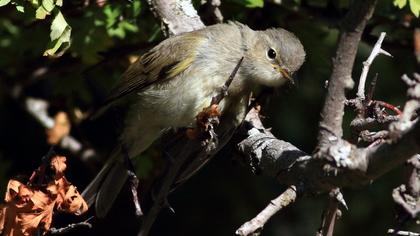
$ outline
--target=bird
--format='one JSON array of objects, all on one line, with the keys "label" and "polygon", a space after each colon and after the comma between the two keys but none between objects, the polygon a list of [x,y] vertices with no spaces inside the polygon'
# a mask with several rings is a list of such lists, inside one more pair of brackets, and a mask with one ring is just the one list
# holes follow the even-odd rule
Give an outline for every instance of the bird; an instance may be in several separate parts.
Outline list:
[{"label": "bird", "polygon": [[306,54],[303,45],[293,33],[281,28],[271,28],[264,30],[253,30],[246,25],[238,22],[229,22],[208,26],[202,29],[173,36],[164,40],[143,55],[126,70],[111,91],[103,106],[98,110],[97,114],[108,112],[117,107],[125,111],[122,119],[123,125],[116,147],[103,167],[82,194],[89,205],[95,204],[95,212],[98,217],[104,217],[127,179],[126,169],[122,163],[122,154],[132,158],[142,153],[166,130],[170,128],[197,127],[196,116],[211,103],[212,98],[216,96],[241,58],[242,62],[227,91],[227,96],[219,103],[217,108],[223,116],[231,116],[230,126],[238,126],[245,116],[251,93],[263,86],[278,87],[292,80],[292,74],[296,72],[304,62]]}]

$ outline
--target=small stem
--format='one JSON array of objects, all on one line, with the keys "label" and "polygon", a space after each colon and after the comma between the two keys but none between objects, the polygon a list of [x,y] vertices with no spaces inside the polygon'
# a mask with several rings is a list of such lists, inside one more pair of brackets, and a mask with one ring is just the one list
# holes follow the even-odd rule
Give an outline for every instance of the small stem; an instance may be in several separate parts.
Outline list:
[{"label": "small stem", "polygon": [[236,231],[236,235],[245,236],[254,235],[261,231],[266,222],[275,214],[282,209],[295,201],[298,195],[296,186],[292,185],[284,192],[279,196],[273,200],[255,217],[251,220],[245,223]]},{"label": "small stem", "polygon": [[227,80],[223,86],[220,93],[216,96],[212,98],[211,105],[215,104],[219,104],[223,98],[227,95],[228,91],[228,89],[239,69],[243,61],[244,57],[241,57],[234,69],[231,73]]},{"label": "small stem", "polygon": [[53,235],[58,234],[65,234],[74,229],[82,227],[91,228],[92,228],[92,225],[87,221],[90,221],[93,217],[93,216],[82,222],[71,224],[68,225],[68,226],[61,228],[52,228],[49,230],[49,234]]},{"label": "small stem", "polygon": [[388,234],[391,234],[405,236],[420,236],[420,234],[418,233],[411,232],[407,231],[397,231],[393,229],[389,229],[388,232]]},{"label": "small stem", "polygon": [[377,55],[381,54],[385,54],[383,55],[391,56],[391,54],[390,54],[382,49],[381,50],[381,45],[387,33],[383,32],[382,32],[373,49],[367,60],[363,62],[363,69],[359,80],[359,84],[358,88],[357,97],[364,101],[365,97],[365,86],[367,75],[369,71],[370,66]]},{"label": "small stem", "polygon": [[383,101],[372,101],[375,103],[394,112],[399,116],[402,115],[402,111],[400,109],[393,105]]},{"label": "small stem", "polygon": [[340,212],[339,207],[339,203],[340,203],[347,208],[347,206],[341,193],[339,188],[334,188],[336,189],[331,190],[329,196],[329,201],[328,206],[324,212],[323,215],[321,228],[318,232],[317,235],[322,236],[333,236],[335,224],[337,217],[339,217]]}]

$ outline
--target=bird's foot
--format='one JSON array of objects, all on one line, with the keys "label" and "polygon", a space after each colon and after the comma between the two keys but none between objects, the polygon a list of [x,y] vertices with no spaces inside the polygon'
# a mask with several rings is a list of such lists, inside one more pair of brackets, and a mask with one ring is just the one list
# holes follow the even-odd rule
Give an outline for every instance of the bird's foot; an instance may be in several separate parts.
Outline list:
[{"label": "bird's foot", "polygon": [[201,139],[202,146],[206,146],[206,150],[210,151],[216,148],[218,143],[217,135],[214,130],[216,126],[220,123],[220,118],[221,114],[219,110],[219,106],[217,104],[213,104],[208,107],[204,108],[202,112],[199,113],[196,117],[196,128],[192,128],[187,130],[187,136],[191,139]]}]

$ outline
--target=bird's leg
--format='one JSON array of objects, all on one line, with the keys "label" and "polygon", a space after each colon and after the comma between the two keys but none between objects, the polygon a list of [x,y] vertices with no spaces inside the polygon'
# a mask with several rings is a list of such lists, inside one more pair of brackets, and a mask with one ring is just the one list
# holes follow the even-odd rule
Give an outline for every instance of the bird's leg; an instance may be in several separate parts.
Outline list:
[{"label": "bird's leg", "polygon": [[218,141],[217,135],[214,130],[216,126],[220,123],[220,119],[221,113],[218,104],[213,104],[208,107],[204,108],[196,117],[196,128],[190,129],[187,130],[187,136],[192,139],[200,139],[203,146],[205,146],[208,151],[210,151],[217,147]]},{"label": "bird's leg", "polygon": [[131,191],[133,199],[133,202],[135,206],[135,213],[138,217],[143,215],[143,213],[140,204],[137,190],[139,185],[139,181],[136,175],[135,171],[134,166],[129,156],[128,152],[126,148],[123,148],[123,152],[124,164],[127,170],[128,179],[130,184]]},{"label": "bird's leg", "polygon": [[202,140],[201,144],[205,147],[207,153],[217,148],[218,144],[218,140],[217,135],[215,132],[215,126],[219,125],[221,113],[219,109],[219,104],[228,94],[228,90],[244,58],[245,57],[241,57],[225,83],[221,88],[219,93],[213,97],[209,106],[205,108],[196,116],[196,120],[197,128],[187,130],[187,136],[192,139],[200,138]]}]

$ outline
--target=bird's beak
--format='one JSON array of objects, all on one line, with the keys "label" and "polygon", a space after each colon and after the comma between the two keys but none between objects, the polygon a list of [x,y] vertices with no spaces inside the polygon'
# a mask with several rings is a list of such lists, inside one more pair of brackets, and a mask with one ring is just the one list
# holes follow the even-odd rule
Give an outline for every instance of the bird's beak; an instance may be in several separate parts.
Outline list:
[{"label": "bird's beak", "polygon": [[279,66],[276,69],[282,74],[285,79],[286,77],[287,81],[288,79],[290,83],[294,85],[295,82],[294,81],[290,74],[290,72],[286,69]]}]

